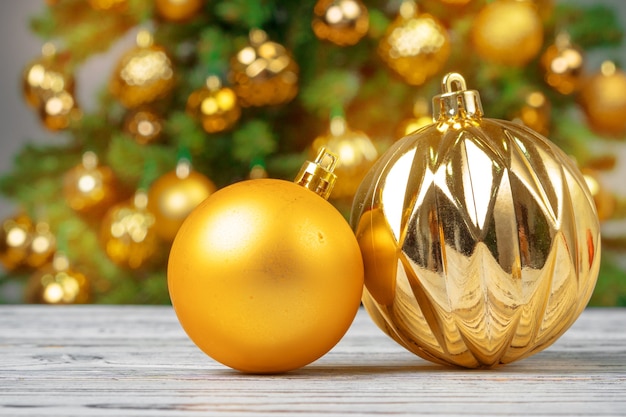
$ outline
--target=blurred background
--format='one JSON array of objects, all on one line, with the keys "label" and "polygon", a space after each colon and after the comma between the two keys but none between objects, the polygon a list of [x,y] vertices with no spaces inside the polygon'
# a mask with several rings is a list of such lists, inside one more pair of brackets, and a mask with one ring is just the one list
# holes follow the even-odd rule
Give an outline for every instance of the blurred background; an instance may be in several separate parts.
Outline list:
[{"label": "blurred background", "polygon": [[[439,75],[452,66],[464,74],[483,95],[483,102],[502,97],[491,116],[512,119],[516,114],[503,112],[516,106],[526,85],[538,85],[540,55],[557,43],[557,32],[575,28],[571,41],[584,43],[584,73],[597,74],[606,59],[614,61],[618,69],[626,65],[626,46],[622,40],[626,22],[626,2],[619,0],[581,0],[537,1],[542,27],[541,48],[524,63],[495,63],[470,47],[469,33],[478,13],[494,1],[430,0],[417,3],[419,12],[430,12],[450,34],[451,56],[420,81],[393,71],[398,59],[389,53],[383,63],[376,48],[387,29],[401,13],[401,0],[363,2],[369,9],[370,29],[354,47],[312,31],[313,6],[324,1],[307,1],[296,7],[280,1],[234,1],[202,6],[181,19],[175,0],[163,10],[155,10],[153,2],[129,0],[126,9],[115,8],[124,1],[88,2],[25,0],[0,3],[0,51],[3,55],[0,72],[0,174],[4,175],[4,191],[0,196],[0,219],[12,218],[24,208],[32,219],[42,215],[55,234],[62,234],[61,243],[66,250],[74,243],[93,251],[105,239],[94,230],[91,240],[80,241],[77,235],[88,236],[90,221],[78,215],[74,216],[51,203],[47,213],[32,202],[37,198],[15,190],[10,183],[34,183],[25,173],[30,169],[34,178],[63,174],[80,163],[85,151],[92,150],[113,170],[130,196],[142,185],[150,184],[180,163],[171,156],[189,152],[196,160],[216,167],[204,172],[218,187],[256,174],[288,178],[310,152],[307,143],[329,131],[330,116],[345,114],[348,125],[369,135],[380,153],[399,135],[397,125],[411,118],[412,108],[416,120],[430,111],[422,107],[437,90]],[[174,52],[181,98],[170,100],[165,108],[177,100],[183,103],[211,72],[229,80],[228,57],[245,45],[247,32],[256,25],[268,28],[269,37],[291,49],[300,65],[300,89],[289,114],[281,114],[280,103],[241,104],[243,116],[236,128],[200,128],[193,109],[162,116],[166,137],[152,154],[115,136],[114,146],[106,148],[88,135],[111,135],[122,127],[123,112],[139,105],[124,103],[124,92],[104,94],[124,53],[135,47],[139,28],[154,32],[154,43]],[[626,133],[609,134],[589,126],[576,96],[555,93],[555,88],[542,83],[541,89],[551,101],[553,113],[543,116],[552,121],[557,144],[583,160],[612,199],[604,228],[614,252],[593,302],[599,305],[626,305],[626,261],[621,251],[626,244],[626,228],[620,202],[626,194]],[[86,117],[82,127],[72,120],[67,127],[50,129],[42,124],[42,116],[27,104],[24,82],[24,68],[42,55],[42,46],[46,40],[56,41],[56,47],[71,51],[69,60],[76,86],[73,97]],[[85,269],[91,287],[83,301],[167,303],[163,262],[167,249],[160,248],[158,265],[145,268],[97,251],[90,254],[104,260],[88,262],[80,251],[68,260]],[[46,302],[40,298],[24,299],[25,287],[36,270],[3,266],[0,284],[0,302]],[[132,173],[124,171],[133,153],[152,155],[156,166],[143,165]],[[301,128],[309,135],[288,146],[267,131],[291,134]],[[215,142],[222,153],[207,154],[198,144],[208,136],[219,137]],[[268,141],[242,145],[237,130]],[[37,193],[55,195],[61,190],[44,184]],[[334,203],[346,214],[350,194]],[[386,111],[387,130],[375,115],[378,100],[378,113]],[[167,133],[177,132],[186,139],[168,139]],[[386,90],[367,96],[369,89],[383,86]],[[159,113],[161,103],[143,100]],[[31,158],[50,151],[54,158]],[[484,25],[498,33],[497,21]],[[624,100],[626,89],[612,92]],[[107,31],[95,37],[100,23]],[[109,131],[97,121],[112,123]],[[295,127],[285,126],[285,120],[294,120]],[[67,196],[57,204],[68,206]],[[90,40],[80,43],[81,32]],[[58,167],[43,167],[44,162]],[[97,12],[107,19],[98,20]],[[545,134],[553,138],[549,127]],[[125,248],[125,256],[134,250]]]}]

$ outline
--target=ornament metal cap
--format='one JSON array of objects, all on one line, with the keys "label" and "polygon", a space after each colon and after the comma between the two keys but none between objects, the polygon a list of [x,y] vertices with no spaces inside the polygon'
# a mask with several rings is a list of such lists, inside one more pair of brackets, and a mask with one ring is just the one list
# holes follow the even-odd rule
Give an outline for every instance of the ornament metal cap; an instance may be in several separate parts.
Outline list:
[{"label": "ornament metal cap", "polygon": [[474,90],[467,90],[464,77],[458,73],[449,73],[444,76],[442,83],[442,94],[436,95],[433,99],[433,120],[436,122],[454,121],[459,119],[480,118],[483,114],[483,109],[478,91]]},{"label": "ornament metal cap", "polygon": [[314,162],[306,161],[295,178],[294,182],[316,193],[325,199],[328,199],[331,193],[337,177],[333,172],[338,162],[338,155],[337,155],[323,147],[321,147]]}]

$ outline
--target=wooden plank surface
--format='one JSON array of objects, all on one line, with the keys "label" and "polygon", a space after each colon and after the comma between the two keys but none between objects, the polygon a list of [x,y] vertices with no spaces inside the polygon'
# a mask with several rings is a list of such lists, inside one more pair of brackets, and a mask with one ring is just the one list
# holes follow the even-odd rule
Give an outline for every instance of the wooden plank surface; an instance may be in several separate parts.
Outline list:
[{"label": "wooden plank surface", "polygon": [[0,416],[100,416],[293,415],[322,416],[356,415],[515,416],[626,416],[626,309],[593,309],[585,311],[575,325],[554,345],[545,351],[522,361],[492,370],[461,370],[431,364],[404,350],[375,327],[365,311],[360,311],[348,334],[329,354],[305,368],[278,376],[244,375],[216,363],[197,349],[182,331],[170,307],[128,306],[1,306],[0,311]]}]

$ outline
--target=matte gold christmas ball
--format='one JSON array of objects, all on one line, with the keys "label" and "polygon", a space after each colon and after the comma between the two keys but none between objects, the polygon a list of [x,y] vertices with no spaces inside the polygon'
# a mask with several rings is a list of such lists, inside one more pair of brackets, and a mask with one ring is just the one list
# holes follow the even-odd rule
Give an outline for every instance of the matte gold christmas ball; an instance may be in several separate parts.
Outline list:
[{"label": "matte gold christmas ball", "polygon": [[146,31],[140,31],[137,36],[137,46],[129,50],[121,57],[113,71],[109,86],[111,92],[126,108],[135,108],[144,104],[151,103],[168,95],[175,86],[174,71],[172,62],[164,48],[153,44],[152,35]]},{"label": "matte gold christmas ball", "polygon": [[600,262],[600,227],[592,196],[582,175],[570,158],[544,137],[525,127],[511,122],[484,117],[478,92],[466,89],[463,77],[454,73],[443,78],[443,93],[432,100],[435,122],[398,141],[379,159],[363,181],[354,200],[351,222],[361,248],[365,269],[364,306],[380,328],[401,345],[422,358],[439,363],[471,368],[497,366],[530,356],[550,346],[574,323],[589,301],[597,279]]},{"label": "matte gold christmas ball", "polygon": [[109,209],[102,220],[100,231],[100,242],[110,260],[119,266],[133,269],[137,269],[149,264],[153,256],[159,248],[159,241],[154,227],[155,223],[154,215],[147,210],[147,193],[138,190],[133,199],[117,204]]},{"label": "matte gold christmas ball", "polygon": [[378,53],[385,63],[405,81],[412,85],[421,85],[434,75],[438,73],[446,62],[450,54],[450,44],[449,37],[445,28],[434,16],[426,13],[418,13],[417,8],[412,1],[404,1],[401,6],[399,15],[388,28],[378,47]]},{"label": "matte gold christmas ball", "polygon": [[156,0],[155,2],[156,10],[159,16],[168,21],[177,22],[184,22],[193,18],[200,12],[204,4],[204,0]]},{"label": "matte gold christmas ball", "polygon": [[97,155],[89,150],[83,154],[81,163],[72,168],[66,172],[63,178],[63,195],[68,205],[74,210],[79,213],[102,213],[117,201],[120,196],[119,189],[119,185],[112,170],[106,166],[99,165]]},{"label": "matte gold christmas ball", "polygon": [[163,128],[162,118],[154,111],[149,108],[141,107],[130,112],[127,116],[124,123],[124,131],[132,136],[137,143],[143,145],[147,145],[159,141]]},{"label": "matte gold christmas ball", "polygon": [[69,263],[65,257],[55,256],[54,262],[47,265],[36,271],[29,279],[26,286],[26,290],[25,299],[27,303],[48,304],[82,304],[90,302],[90,283],[85,275],[69,267]]},{"label": "matte gold christmas ball", "polygon": [[315,138],[311,146],[311,155],[317,155],[322,147],[338,155],[338,163],[334,171],[338,178],[333,189],[332,199],[347,198],[351,200],[363,178],[379,156],[376,148],[373,142],[364,132],[350,129],[343,116],[336,116],[331,119],[329,132]]},{"label": "matte gold christmas ball", "polygon": [[296,61],[292,57],[289,51],[282,45],[268,40],[267,35],[264,31],[257,29],[252,29],[249,36],[249,45],[241,49],[231,60],[231,70],[229,75],[233,88],[240,100],[241,106],[262,106],[283,104],[292,100],[298,92],[298,76],[299,68]]},{"label": "matte gold christmas ball", "polygon": [[608,137],[623,138],[626,133],[626,73],[617,69],[612,62],[607,61],[602,64],[601,71],[588,79],[585,83],[580,93],[579,100],[585,114],[590,127],[596,132]]},{"label": "matte gold christmas ball", "polygon": [[57,54],[56,47],[50,43],[45,43],[42,48],[42,56],[29,63],[24,69],[22,77],[22,84],[25,101],[33,108],[38,109],[45,105],[46,101],[54,95],[63,92],[73,96],[75,85],[74,77],[69,68],[68,64],[67,54]]},{"label": "matte gold christmas ball", "polygon": [[243,372],[264,374],[286,372],[309,364],[328,352],[343,336],[352,322],[359,307],[363,281],[363,266],[358,245],[346,221],[336,209],[312,189],[324,194],[328,188],[327,174],[318,177],[319,166],[299,175],[303,185],[276,179],[245,180],[219,190],[198,206],[184,222],[173,243],[168,263],[168,283],[171,300],[181,325],[195,344],[209,356],[225,365]]},{"label": "matte gold christmas ball", "polygon": [[527,0],[498,0],[485,6],[473,20],[471,32],[471,39],[475,52],[485,60],[495,63],[512,66],[523,66],[532,60],[540,51],[543,41],[543,27],[540,16],[534,4]]},{"label": "matte gold christmas ball", "polygon": [[355,45],[361,38],[367,34],[369,27],[369,14],[367,9],[361,0],[318,0],[315,5],[314,10],[314,17],[312,23],[312,27],[315,34],[320,40],[327,40],[338,45],[342,46]]},{"label": "matte gold christmas ball", "polygon": [[582,50],[576,46],[572,45],[567,34],[563,33],[557,36],[554,44],[548,47],[541,57],[541,64],[545,72],[544,77],[546,83],[560,93],[565,95],[577,92],[580,88],[583,77],[584,67],[584,56]]},{"label": "matte gold christmas ball", "polygon": [[192,169],[188,161],[183,160],[178,163],[176,170],[167,173],[157,179],[151,186],[148,193],[148,210],[154,215],[155,221],[154,229],[159,236],[166,241],[172,241],[186,217],[204,200],[216,191],[216,186],[204,175]]},{"label": "matte gold christmas ball", "polygon": [[0,230],[0,261],[3,267],[8,271],[13,271],[25,266],[26,257],[28,256],[30,243],[32,239],[32,233],[33,225],[30,217],[23,213],[21,213],[3,220]]},{"label": "matte gold christmas ball", "polygon": [[214,133],[223,131],[232,127],[240,118],[241,112],[235,92],[231,89],[227,87],[222,87],[220,79],[216,76],[210,76],[207,79],[204,87],[194,91],[188,98],[186,109],[187,113],[196,119],[200,121],[204,130],[208,133]]}]

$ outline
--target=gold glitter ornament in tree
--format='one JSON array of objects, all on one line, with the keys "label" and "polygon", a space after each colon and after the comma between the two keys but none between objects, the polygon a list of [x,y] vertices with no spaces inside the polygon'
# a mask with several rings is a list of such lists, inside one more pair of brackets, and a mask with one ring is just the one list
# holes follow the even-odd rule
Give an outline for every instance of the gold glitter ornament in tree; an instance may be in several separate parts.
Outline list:
[{"label": "gold glitter ornament in tree", "polygon": [[474,51],[482,58],[490,62],[510,66],[522,67],[536,57],[542,47],[543,39],[543,24],[535,5],[530,0],[497,0],[486,5],[478,14],[473,21],[470,36]]},{"label": "gold glitter ornament in tree", "polygon": [[68,205],[74,210],[79,213],[90,214],[101,214],[116,202],[124,195],[120,193],[120,187],[112,170],[106,166],[99,165],[98,158],[94,152],[88,151],[83,154],[81,163],[72,168],[66,172],[63,178],[63,195]]},{"label": "gold glitter ornament in tree", "polygon": [[86,276],[70,267],[69,261],[65,255],[57,253],[53,261],[35,272],[29,279],[26,285],[25,301],[28,303],[47,304],[55,305],[60,304],[82,304],[90,302],[90,284]]},{"label": "gold glitter ornament in tree", "polygon": [[219,77],[215,76],[208,76],[204,87],[194,91],[188,98],[186,108],[187,113],[193,117],[201,123],[204,130],[208,133],[214,133],[223,131],[232,127],[239,119],[241,115],[241,110],[238,104],[237,97],[234,91],[227,87],[223,87]]},{"label": "gold glitter ornament in tree", "polygon": [[433,122],[428,101],[423,98],[418,98],[413,105],[413,117],[412,117],[401,122],[397,129],[397,137],[401,138]]},{"label": "gold glitter ornament in tree", "polygon": [[550,130],[551,106],[547,97],[540,91],[533,91],[526,95],[524,102],[521,108],[514,117],[513,120],[519,122],[533,130],[545,136],[549,136]]},{"label": "gold glitter ornament in tree", "polygon": [[168,262],[168,289],[175,312],[182,326],[194,343],[208,355],[226,365],[243,372],[262,374],[286,372],[309,364],[329,351],[347,331],[359,308],[363,282],[363,268],[360,251],[354,235],[342,215],[327,201],[333,186],[336,157],[323,150],[314,162],[306,162],[294,182],[275,179],[260,179],[241,181],[217,191],[197,207],[184,222],[173,243]]},{"label": "gold glitter ornament in tree", "polygon": [[3,267],[9,272],[17,270],[25,266],[26,257],[28,256],[30,243],[32,240],[32,233],[33,225],[30,217],[23,213],[18,214],[3,220],[0,231],[0,261]]},{"label": "gold glitter ornament in tree", "polygon": [[44,221],[38,221],[35,224],[31,232],[27,254],[24,263],[31,268],[38,268],[49,262],[53,257],[56,251],[56,239],[50,230],[50,225]]},{"label": "gold glitter ornament in tree", "polygon": [[420,85],[439,72],[445,64],[450,54],[450,44],[449,37],[445,28],[434,16],[426,13],[419,13],[415,4],[412,0],[404,0],[401,5],[399,15],[388,28],[384,36],[379,43],[378,52],[383,61],[405,81],[412,85]]},{"label": "gold glitter ornament in tree", "polygon": [[57,54],[56,47],[51,43],[45,43],[42,48],[42,56],[28,64],[23,71],[22,82],[24,97],[28,105],[36,109],[41,109],[49,98],[61,92],[66,92],[73,96],[75,85],[74,77],[69,69],[68,64],[68,54]]},{"label": "gold glitter ornament in tree", "polygon": [[133,137],[133,138],[138,144],[145,145],[151,144],[157,142],[160,138],[163,128],[162,118],[154,111],[149,108],[141,107],[129,112],[125,119],[124,126],[124,131]]},{"label": "gold glitter ornament in tree", "polygon": [[198,15],[204,5],[204,0],[155,0],[155,6],[157,14],[166,21],[181,23],[190,20]]},{"label": "gold glitter ornament in tree", "polygon": [[569,35],[566,33],[559,33],[556,38],[554,44],[549,46],[541,56],[541,63],[542,67],[545,72],[544,77],[546,83],[560,93],[566,95],[576,92],[580,89],[584,71],[584,58],[583,51],[579,48],[571,44]]},{"label": "gold glitter ornament in tree", "polygon": [[171,242],[189,213],[216,190],[215,184],[204,175],[192,169],[189,159],[179,159],[175,170],[167,173],[157,179],[151,186],[148,192],[148,210],[154,215],[155,221],[154,229],[163,240]]},{"label": "gold glitter ornament in tree", "polygon": [[588,303],[595,285],[600,264],[600,228],[592,197],[583,177],[571,158],[542,136],[523,126],[507,121],[484,118],[478,92],[466,89],[463,77],[454,73],[443,78],[443,93],[433,99],[434,123],[396,142],[377,162],[362,183],[354,200],[351,223],[361,247],[365,268],[365,285],[363,304],[378,326],[400,344],[417,355],[434,362],[472,368],[506,364],[539,352],[550,345],[572,325]]},{"label": "gold glitter ornament in tree", "polygon": [[587,119],[588,123],[592,130],[608,137],[623,138],[626,133],[626,73],[616,68],[615,64],[609,60],[602,63],[600,72],[592,76],[585,82],[583,87],[580,92],[579,100]]},{"label": "gold glitter ornament in tree", "polygon": [[333,189],[333,199],[352,199],[361,181],[378,157],[378,152],[372,141],[364,132],[353,130],[349,128],[343,115],[334,115],[331,119],[329,132],[314,139],[311,148],[311,154],[316,155],[324,148],[333,153],[338,155],[338,162],[334,171],[338,178]]},{"label": "gold glitter ornament in tree", "polygon": [[39,116],[44,126],[50,130],[57,131],[68,128],[72,122],[78,121],[82,117],[82,113],[78,107],[74,95],[68,91],[59,91],[46,98],[39,110]]},{"label": "gold glitter ornament in tree", "polygon": [[159,241],[155,229],[155,216],[147,210],[148,198],[146,192],[138,190],[132,199],[118,204],[109,209],[102,220],[100,231],[100,242],[110,260],[119,266],[134,269],[141,268],[150,262],[159,248]]},{"label": "gold glitter ornament in tree", "polygon": [[361,0],[317,0],[314,9],[314,17],[312,23],[312,27],[315,34],[320,40],[327,40],[340,46],[355,45],[361,38],[367,34],[369,27],[369,14],[367,9]]},{"label": "gold glitter ornament in tree", "polygon": [[299,67],[287,49],[282,45],[268,40],[266,33],[259,29],[252,29],[249,35],[249,45],[240,50],[231,60],[230,78],[235,92],[239,98],[241,106],[262,106],[283,104],[289,102],[298,94],[298,77]]},{"label": "gold glitter ornament in tree", "polygon": [[113,72],[109,85],[110,92],[127,108],[135,108],[141,105],[151,103],[167,96],[175,86],[174,71],[172,62],[164,48],[154,45],[152,36],[148,31],[142,30],[137,34],[137,46],[126,52],[118,62]]}]

